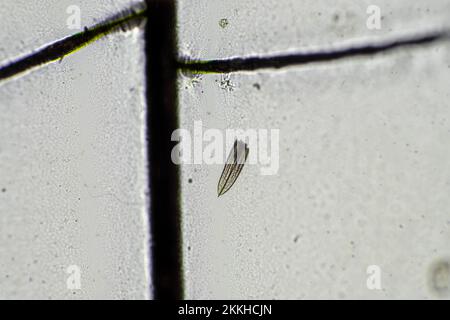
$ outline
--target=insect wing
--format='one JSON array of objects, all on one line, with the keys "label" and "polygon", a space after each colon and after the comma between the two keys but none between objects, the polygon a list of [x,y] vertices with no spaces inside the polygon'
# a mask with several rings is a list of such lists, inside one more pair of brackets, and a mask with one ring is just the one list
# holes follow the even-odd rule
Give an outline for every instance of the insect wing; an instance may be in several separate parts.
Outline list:
[{"label": "insect wing", "polygon": [[236,140],[229,154],[226,162],[221,176],[219,180],[218,187],[218,196],[220,196],[227,192],[233,185],[239,176],[248,157],[249,149],[245,143],[241,141]]}]

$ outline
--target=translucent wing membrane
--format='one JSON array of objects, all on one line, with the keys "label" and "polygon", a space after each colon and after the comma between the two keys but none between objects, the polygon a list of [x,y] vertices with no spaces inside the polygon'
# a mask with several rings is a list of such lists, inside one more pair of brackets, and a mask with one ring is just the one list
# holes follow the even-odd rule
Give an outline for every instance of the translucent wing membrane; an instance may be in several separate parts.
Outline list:
[{"label": "translucent wing membrane", "polygon": [[233,185],[237,179],[240,174],[245,163],[247,159],[249,151],[247,144],[241,141],[236,140],[229,154],[224,168],[221,176],[218,183],[218,187],[217,191],[219,196],[220,196],[227,192]]}]

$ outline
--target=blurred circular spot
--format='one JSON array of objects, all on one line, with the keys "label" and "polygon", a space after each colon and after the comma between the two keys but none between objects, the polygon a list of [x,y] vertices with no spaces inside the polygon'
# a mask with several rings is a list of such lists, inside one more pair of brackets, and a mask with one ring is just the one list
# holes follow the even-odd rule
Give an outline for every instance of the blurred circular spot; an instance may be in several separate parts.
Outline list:
[{"label": "blurred circular spot", "polygon": [[428,280],[429,287],[433,294],[440,298],[450,298],[450,259],[440,259],[431,264],[429,271]]}]

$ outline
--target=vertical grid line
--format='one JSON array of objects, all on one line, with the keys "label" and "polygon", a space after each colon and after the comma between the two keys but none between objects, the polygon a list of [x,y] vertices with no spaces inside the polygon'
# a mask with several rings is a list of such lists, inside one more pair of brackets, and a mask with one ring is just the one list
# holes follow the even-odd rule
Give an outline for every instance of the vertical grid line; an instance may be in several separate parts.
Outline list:
[{"label": "vertical grid line", "polygon": [[182,243],[181,234],[181,218],[179,168],[171,161],[171,151],[176,142],[171,141],[171,133],[178,128],[178,118],[176,48],[176,9],[174,0],[147,0],[148,20],[146,26],[146,64],[147,86],[146,92],[147,100],[147,135],[149,167],[150,207],[149,213],[151,238],[153,295],[154,299],[183,299],[183,281],[181,247]]}]

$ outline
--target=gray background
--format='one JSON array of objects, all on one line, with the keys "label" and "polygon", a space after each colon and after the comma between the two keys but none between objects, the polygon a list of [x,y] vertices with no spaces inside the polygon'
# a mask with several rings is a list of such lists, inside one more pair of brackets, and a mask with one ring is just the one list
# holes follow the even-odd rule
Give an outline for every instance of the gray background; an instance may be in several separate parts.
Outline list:
[{"label": "gray background", "polygon": [[[179,74],[180,127],[192,130],[194,120],[202,120],[205,128],[280,129],[280,168],[277,175],[261,176],[259,166],[246,164],[236,184],[228,193],[218,199],[216,191],[222,165],[185,165],[181,166],[183,254],[186,298],[291,298],[449,298],[449,267],[433,268],[438,260],[448,261],[450,233],[449,202],[450,181],[449,120],[450,44],[442,42],[431,45],[399,50],[375,56],[276,70],[200,75]],[[111,35],[61,60],[0,84],[0,298],[151,299],[148,218],[148,198],[146,165],[143,30]],[[449,28],[450,2],[446,0],[420,1],[313,1],[279,0],[258,1],[180,0],[178,6],[179,55],[200,59],[334,49],[416,35],[424,32]],[[132,1],[2,1],[0,12],[0,65],[49,43],[77,32],[66,27],[68,5],[80,6],[83,26],[89,26],[127,7]],[[368,5],[379,5],[383,17],[381,30],[369,30],[366,25]],[[381,272],[381,290],[369,290],[366,284],[369,265],[379,265]],[[81,288],[75,291],[67,287],[67,266],[78,265],[81,271]],[[222,18],[229,22],[224,28],[218,24]]]}]

